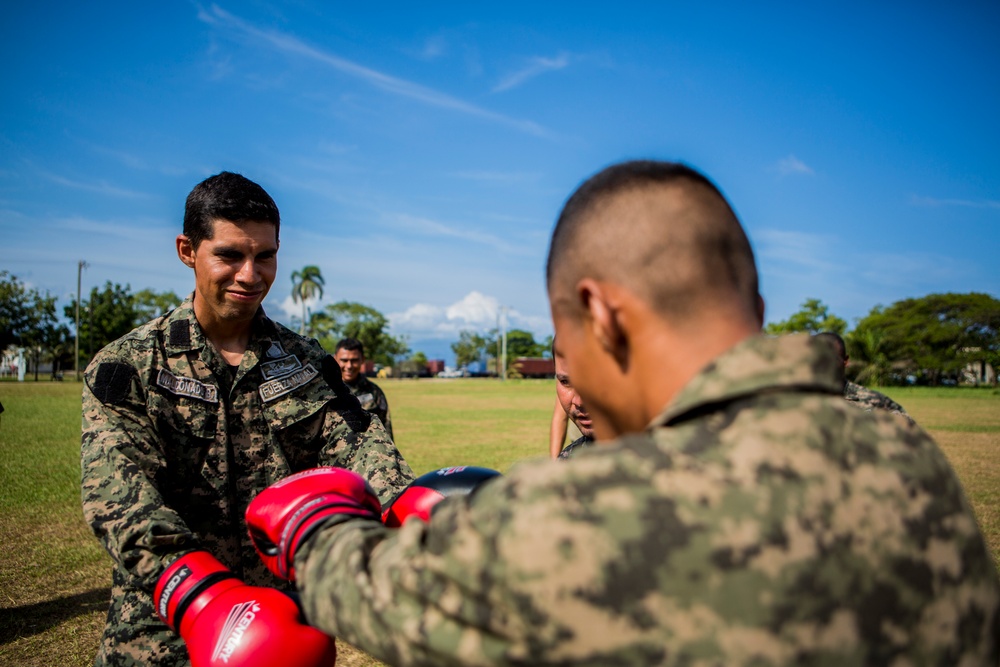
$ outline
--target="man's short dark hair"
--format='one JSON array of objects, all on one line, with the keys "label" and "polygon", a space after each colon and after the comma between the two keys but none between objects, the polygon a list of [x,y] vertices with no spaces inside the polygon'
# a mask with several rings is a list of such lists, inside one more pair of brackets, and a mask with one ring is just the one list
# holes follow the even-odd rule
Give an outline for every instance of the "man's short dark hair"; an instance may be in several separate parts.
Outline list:
[{"label": "man's short dark hair", "polygon": [[818,338],[823,338],[827,340],[836,347],[841,360],[844,361],[847,359],[847,353],[846,344],[843,338],[835,332],[829,331],[814,334]]},{"label": "man's short dark hair", "polygon": [[[553,232],[546,269],[549,294],[569,295],[582,278],[614,281],[633,290],[663,315],[684,316],[721,301],[759,311],[758,277],[751,245],[737,217],[721,192],[706,176],[681,163],[644,160],[614,164],[586,180],[567,201],[560,214]],[[669,200],[661,196],[670,191]]]},{"label": "man's short dark hair", "polygon": [[342,349],[346,349],[348,351],[359,351],[363,358],[365,355],[363,343],[357,339],[350,337],[345,337],[338,341],[336,345],[334,355]]},{"label": "man's short dark hair", "polygon": [[187,197],[184,217],[183,232],[196,250],[202,240],[211,239],[213,234],[212,224],[215,219],[223,219],[237,224],[250,221],[272,223],[275,227],[275,237],[277,241],[280,225],[280,215],[275,202],[261,186],[239,174],[228,172],[222,172],[204,180],[196,186]]}]

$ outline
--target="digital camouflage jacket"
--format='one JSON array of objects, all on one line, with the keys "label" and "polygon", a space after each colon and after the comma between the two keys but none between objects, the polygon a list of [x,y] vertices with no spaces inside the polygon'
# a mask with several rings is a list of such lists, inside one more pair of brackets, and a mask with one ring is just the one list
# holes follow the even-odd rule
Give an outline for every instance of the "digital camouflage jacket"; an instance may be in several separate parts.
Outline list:
[{"label": "digital camouflage jacket", "polygon": [[867,410],[877,408],[886,410],[903,415],[907,414],[901,405],[894,401],[886,395],[850,381],[846,381],[844,388],[844,399],[855,403],[860,407]]},{"label": "digital camouflage jacket", "polygon": [[682,389],[646,432],[585,449],[567,461],[528,461],[470,495],[443,500],[428,523],[412,519],[395,531],[358,518],[320,530],[296,556],[299,586],[309,622],[394,665],[953,665],[997,665],[1000,591],[996,570],[958,480],[940,450],[925,433],[896,414],[860,411],[842,398],[843,377],[839,360],[829,346],[803,335],[782,338],[752,337],[720,356]]},{"label": "digital camouflage jacket", "polygon": [[258,313],[243,361],[235,374],[205,337],[193,314],[191,298],[177,309],[138,328],[101,350],[86,370],[83,394],[82,458],[82,499],[85,518],[114,561],[112,599],[97,665],[188,664],[182,640],[158,620],[150,595],[163,569],[180,554],[205,548],[251,585],[282,586],[262,565],[248,537],[244,517],[245,507],[258,492],[291,473],[326,464],[352,469],[367,478],[384,503],[414,478],[412,472],[379,423],[364,412],[343,384],[338,364],[313,341],[301,337]]},{"label": "digital camouflage jacket", "polygon": [[390,438],[394,438],[389,407],[385,394],[380,387],[361,374],[354,383],[345,383],[350,392],[356,397],[364,410],[379,417]]}]

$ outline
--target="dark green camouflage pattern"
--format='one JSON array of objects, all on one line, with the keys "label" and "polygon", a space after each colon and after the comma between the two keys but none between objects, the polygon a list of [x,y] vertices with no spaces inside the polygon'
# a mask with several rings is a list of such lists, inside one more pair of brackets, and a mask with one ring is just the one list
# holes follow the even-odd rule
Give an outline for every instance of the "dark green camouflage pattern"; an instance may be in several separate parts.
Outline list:
[{"label": "dark green camouflage pattern", "polygon": [[359,401],[363,409],[379,418],[390,437],[394,438],[389,407],[385,394],[380,387],[363,375],[359,375],[358,379],[353,383],[345,383],[350,391]]},{"label": "dark green camouflage pattern", "polygon": [[846,381],[844,388],[844,398],[856,404],[863,409],[867,410],[878,409],[886,410],[896,414],[907,415],[903,407],[898,403],[894,401],[886,395],[850,381]]},{"label": "dark green camouflage pattern", "polygon": [[578,454],[584,449],[588,448],[594,445],[594,441],[592,438],[585,436],[581,436],[562,449],[557,458],[558,459],[568,459]]},{"label": "dark green camouflage pattern", "polygon": [[646,432],[588,448],[568,460],[523,463],[467,498],[448,498],[438,506],[429,524],[412,520],[396,531],[362,519],[323,529],[295,557],[302,599],[310,622],[393,665],[892,665],[996,665],[1000,659],[1000,581],[957,478],[937,446],[923,431],[895,414],[862,411],[843,399],[841,363],[828,347],[806,335],[781,338],[753,337],[720,356],[683,389]]},{"label": "dark green camouflage pattern", "polygon": [[209,343],[194,318],[190,298],[171,313],[138,328],[101,351],[87,369],[83,393],[82,494],[84,516],[114,561],[112,597],[104,636],[96,665],[188,664],[182,641],[157,619],[150,595],[161,572],[175,557],[194,549],[207,549],[246,582],[254,585],[284,586],[264,568],[248,538],[244,518],[245,506],[260,490],[294,472],[327,465],[352,469],[367,477],[383,502],[392,498],[414,478],[412,472],[379,423],[363,412],[341,382],[339,367],[314,341],[301,337],[258,313],[250,342],[236,375]]}]

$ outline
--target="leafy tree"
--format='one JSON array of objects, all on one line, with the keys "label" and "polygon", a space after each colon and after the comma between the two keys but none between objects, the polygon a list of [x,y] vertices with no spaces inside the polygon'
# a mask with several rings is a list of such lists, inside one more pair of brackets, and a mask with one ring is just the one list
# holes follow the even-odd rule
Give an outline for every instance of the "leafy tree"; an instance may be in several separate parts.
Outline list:
[{"label": "leafy tree", "polygon": [[33,363],[35,378],[38,379],[38,368],[43,357],[50,357],[56,360],[65,352],[65,343],[69,336],[69,329],[57,321],[56,308],[56,298],[33,289],[28,289],[12,274],[2,270],[0,274],[0,349],[4,349],[11,344],[26,348],[29,358]]},{"label": "leafy tree", "polygon": [[[81,302],[80,336],[81,348],[84,358],[88,359],[101,348],[132,330],[140,316],[136,308],[135,301],[128,284],[123,287],[119,284],[108,281],[103,290],[92,289],[88,299]],[[64,308],[65,317],[75,319],[76,299],[72,299],[70,304]]]},{"label": "leafy tree", "polygon": [[309,321],[310,329],[324,348],[332,353],[337,343],[341,338],[348,337],[356,338],[364,344],[366,358],[385,366],[391,366],[396,358],[406,354],[410,351],[404,339],[392,336],[387,332],[388,320],[381,312],[369,306],[354,302],[342,301],[328,306],[323,311],[313,314]]},{"label": "leafy tree", "polygon": [[876,332],[881,335],[886,356],[898,365],[905,363],[907,371],[917,376],[918,380],[937,385],[944,379],[957,380],[967,364],[984,360],[995,360],[1000,349],[1000,301],[989,295],[981,293],[944,293],[898,301],[887,308],[877,306],[857,324],[853,338]]},{"label": "leafy tree", "polygon": [[468,330],[462,330],[459,335],[459,340],[450,346],[456,357],[456,366],[460,368],[467,366],[471,363],[485,360],[495,340],[495,332],[489,332],[484,336]]},{"label": "leafy tree", "polygon": [[33,312],[34,298],[31,290],[27,289],[19,279],[7,271],[0,271],[0,350],[5,350],[10,344],[20,344],[23,335],[37,323]]},{"label": "leafy tree", "polygon": [[513,359],[520,357],[544,357],[548,350],[543,342],[542,344],[536,342],[532,333],[524,330],[517,329],[513,329],[507,332],[507,352],[508,362]]},{"label": "leafy tree", "polygon": [[137,292],[134,296],[134,306],[137,316],[133,325],[137,326],[162,315],[182,304],[182,299],[172,291],[158,293],[148,288]]},{"label": "leafy tree", "polygon": [[315,297],[322,298],[325,281],[318,266],[313,265],[307,265],[300,271],[295,271],[290,275],[293,284],[292,293],[293,302],[302,302],[302,319],[299,333],[305,335],[307,325],[306,306],[306,301]]},{"label": "leafy tree", "polygon": [[847,322],[841,318],[831,314],[828,307],[821,300],[809,298],[803,303],[801,309],[783,321],[770,323],[765,326],[765,332],[772,335],[801,332],[815,333],[827,331],[843,335],[847,327]]}]

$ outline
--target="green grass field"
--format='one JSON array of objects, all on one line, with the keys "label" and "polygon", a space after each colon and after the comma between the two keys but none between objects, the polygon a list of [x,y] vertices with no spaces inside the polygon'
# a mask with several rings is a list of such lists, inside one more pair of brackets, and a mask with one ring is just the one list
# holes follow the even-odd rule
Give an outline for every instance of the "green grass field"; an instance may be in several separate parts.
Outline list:
[{"label": "green grass field", "polygon": [[[110,562],[83,522],[79,498],[80,385],[75,383],[4,383],[0,383],[0,400],[6,410],[0,417],[0,539],[5,546],[0,573],[0,665],[72,667],[91,664],[102,628],[109,594]],[[389,399],[399,448],[418,474],[446,465],[471,464],[506,470],[516,461],[545,454],[554,393],[552,381],[439,380],[385,381],[380,382]],[[1000,553],[1000,390],[907,388],[886,390],[940,443],[961,478],[995,556]],[[347,647],[342,647],[338,665],[375,665],[380,664]]]}]

